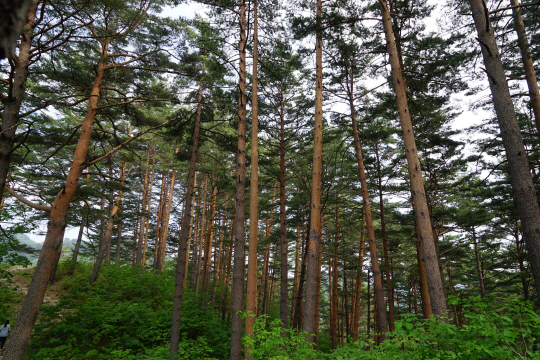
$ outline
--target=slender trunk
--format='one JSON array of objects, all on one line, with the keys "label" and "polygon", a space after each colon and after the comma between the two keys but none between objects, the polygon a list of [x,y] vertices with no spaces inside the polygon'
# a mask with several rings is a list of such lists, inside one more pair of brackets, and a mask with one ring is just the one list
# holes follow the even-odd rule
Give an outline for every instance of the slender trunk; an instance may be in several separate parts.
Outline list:
[{"label": "slender trunk", "polygon": [[[294,299],[296,299],[298,291],[299,264],[300,248],[301,239],[300,224],[297,224],[296,232],[297,236],[295,247],[295,266],[294,270],[293,289],[293,293],[291,311],[291,324],[292,322],[292,318],[294,314],[295,307],[295,303]],[[300,210],[297,211],[298,218],[300,218]]]},{"label": "slender trunk", "polygon": [[242,318],[238,312],[244,310],[244,288],[245,266],[245,215],[244,211],[245,195],[246,130],[246,17],[246,0],[240,0],[240,15],[239,68],[239,105],[238,116],[239,120],[238,125],[238,149],[236,159],[236,207],[234,237],[234,262],[233,283],[232,316],[231,346],[230,357],[231,360],[240,360],[242,356],[242,341],[243,329]]},{"label": "slender trunk", "polygon": [[361,294],[362,274],[364,252],[365,244],[364,225],[365,221],[365,216],[362,220],[361,231],[360,247],[359,254],[359,260],[357,272],[356,286],[355,309],[354,313],[353,334],[353,341],[357,342],[358,338],[359,328],[360,300]]},{"label": "slender trunk", "polygon": [[516,248],[518,256],[518,260],[523,291],[524,293],[524,300],[527,301],[529,300],[529,284],[527,278],[526,268],[524,263],[525,257],[523,246],[523,242],[520,240],[519,227],[518,222],[516,219],[514,225],[514,237],[516,241]]},{"label": "slender trunk", "polygon": [[146,164],[145,174],[144,181],[142,198],[141,209],[141,213],[139,237],[138,243],[137,245],[136,264],[142,264],[142,259],[144,240],[145,229],[147,212],[147,206],[148,200],[151,196],[149,193],[149,168],[150,150],[148,150],[148,158]]},{"label": "slender trunk", "polygon": [[265,237],[266,245],[263,268],[262,272],[261,287],[259,290],[259,306],[258,315],[262,314],[264,310],[264,306],[263,295],[266,294],[267,289],[268,285],[268,269],[270,249],[270,243],[269,238],[271,234],[271,225],[273,222],[273,215],[277,182],[276,180],[273,187],[273,193],[270,210],[270,214],[269,219],[266,219],[266,232]]},{"label": "slender trunk", "polygon": [[[224,298],[222,312],[222,320],[225,320],[225,316],[226,310],[230,309],[229,305],[229,295],[228,291],[230,282],[231,268],[232,263],[233,249],[234,233],[236,216],[234,216],[232,220],[232,225],[230,228],[230,239],[229,250],[227,258],[227,262],[226,279],[224,289]],[[235,199],[233,207],[236,211],[236,199]],[[230,311],[226,312],[230,315]],[[231,296],[232,298],[232,293]]]},{"label": "slender trunk", "polygon": [[[107,228],[104,236],[100,244],[97,257],[94,266],[89,282],[91,284],[93,284],[97,278],[101,264],[105,256],[112,237],[113,222],[119,210],[123,193],[120,189],[112,209],[108,222]],[[121,171],[121,185],[124,186],[125,177],[126,163],[123,164]]]},{"label": "slender trunk", "polygon": [[19,121],[19,114],[26,89],[27,80],[29,72],[28,68],[31,60],[31,55],[30,55],[34,29],[36,25],[35,20],[37,9],[40,1],[34,0],[30,8],[27,16],[27,20],[20,38],[18,57],[10,56],[11,72],[9,78],[9,84],[8,97],[1,97],[3,105],[2,120],[0,135],[0,201],[3,205],[3,194],[6,183],[12,156],[13,149],[15,142],[15,136]]},{"label": "slender trunk", "polygon": [[162,228],[161,241],[162,244],[161,251],[159,258],[158,271],[161,275],[162,271],[163,273],[168,234],[168,228],[172,206],[172,202],[174,193],[175,180],[176,174],[176,169],[173,170],[171,178],[170,183],[169,193],[164,216],[164,220]]},{"label": "slender trunk", "polygon": [[373,276],[373,290],[378,309],[382,310],[377,312],[378,317],[378,322],[383,340],[385,335],[388,330],[388,325],[385,308],[386,309],[378,258],[375,235],[370,204],[369,194],[367,186],[367,182],[361,147],[360,145],[355,110],[353,100],[354,98],[352,89],[353,87],[352,74],[351,77],[349,93],[352,95],[348,97],[353,127],[353,135],[357,160],[357,164],[361,185],[361,189],[363,201],[363,209],[366,223],[369,246]]},{"label": "slender trunk", "polygon": [[367,337],[369,340],[370,335],[371,323],[371,293],[370,272],[368,269],[368,276],[367,281],[368,285],[367,292]]},{"label": "slender trunk", "polygon": [[[112,235],[112,230],[111,233],[111,237],[107,243],[106,244],[105,253],[105,257],[108,262],[110,262],[111,253]],[[109,196],[109,210],[111,213],[114,206],[114,194],[112,191]],[[112,157],[109,157],[109,179],[112,179],[114,174],[113,173],[113,164]],[[102,241],[104,240],[104,236],[101,240]]]},{"label": "slender trunk", "polygon": [[[185,265],[185,272],[184,287],[187,287],[188,283],[188,272],[189,258],[190,246],[192,239],[192,234],[194,234],[193,223],[194,214],[194,210],[195,206],[194,207],[192,203],[191,210],[189,229],[188,242],[186,254]],[[197,174],[195,171],[194,180],[194,189],[196,188],[197,184]],[[196,201],[192,197],[192,201]]]},{"label": "slender trunk", "polygon": [[216,203],[217,187],[213,186],[211,197],[210,213],[208,229],[207,238],[205,245],[204,262],[202,282],[202,290],[206,289],[207,284],[209,281],[209,270],[211,266],[212,253],[213,243],[213,233]]},{"label": "slender trunk", "polygon": [[[195,286],[197,273],[198,255],[199,230],[200,226],[200,216],[198,212],[196,212],[195,217],[195,225],[193,234],[194,238],[193,240],[192,259],[190,271],[190,288],[195,291]],[[197,196],[197,208],[201,208],[201,198],[200,193]]]},{"label": "slender trunk", "polygon": [[379,192],[380,214],[381,227],[383,243],[383,249],[385,264],[385,273],[387,293],[388,304],[389,314],[389,330],[394,332],[395,328],[394,305],[394,299],[390,273],[390,268],[388,250],[388,243],[387,239],[385,217],[383,196],[382,187],[382,179],[380,161],[378,150],[378,143],[375,144],[375,149],[377,161],[378,187]]},{"label": "slender trunk", "polygon": [[474,248],[476,263],[477,270],[478,274],[479,282],[480,293],[481,297],[485,297],[485,291],[484,278],[480,257],[480,251],[478,247],[478,243],[476,233],[474,225],[472,228],[472,232],[474,244]]},{"label": "slender trunk", "polygon": [[[507,158],[515,202],[521,222],[523,233],[529,256],[536,292],[540,295],[540,210],[526,152],[514,108],[492,26],[490,24],[487,7],[483,0],[469,0],[479,40],[491,90],[495,109]],[[540,296],[537,296],[537,305],[540,306]]]},{"label": "slender trunk", "polygon": [[[303,331],[311,334],[315,333],[316,300],[317,286],[316,282],[318,271],[318,250],[320,238],[321,210],[320,206],[321,192],[322,158],[322,136],[323,132],[322,109],[322,6],[322,0],[317,0],[316,10],[317,20],[316,43],[316,74],[315,107],[314,142],[314,146],[311,201],[311,211],[310,216],[311,220],[309,236],[309,243],[307,247],[307,268],[306,291],[304,309]],[[315,340],[313,336],[308,336],[306,341],[311,342]]]},{"label": "slender trunk", "polygon": [[339,192],[336,197],[335,225],[335,236],[334,249],[333,266],[332,287],[331,308],[332,306],[330,321],[330,332],[332,343],[332,349],[336,349],[338,345],[337,330],[337,317],[338,295],[338,262],[339,240]]},{"label": "slender trunk", "polygon": [[75,268],[82,239],[89,211],[89,208],[86,215],[86,216],[83,214],[79,231],[76,244],[73,253],[71,264],[69,269],[68,274],[71,275],[74,273]]},{"label": "slender trunk", "polygon": [[118,214],[119,221],[117,225],[117,234],[116,253],[115,261],[117,264],[120,260],[121,254],[121,247],[122,231],[121,210],[120,208]]},{"label": "slender trunk", "polygon": [[[36,268],[12,336],[8,344],[4,358],[8,360],[18,360],[23,358],[25,352],[46,291],[48,281],[52,272],[56,255],[60,251],[66,225],[66,220],[69,210],[69,206],[77,188],[80,177],[82,173],[97,110],[102,82],[107,66],[104,62],[100,62],[97,67],[90,98],[88,102],[87,109],[81,128],[81,134],[74,153],[72,164],[67,177],[65,185],[57,195],[53,204],[49,222],[47,232]],[[103,56],[107,51],[108,43],[104,43],[102,51]]]},{"label": "slender trunk", "polygon": [[142,261],[141,263],[142,267],[141,271],[144,269],[146,257],[146,252],[148,239],[149,227],[150,216],[149,214],[151,209],[152,197],[152,193],[154,180],[155,168],[155,161],[156,147],[154,147],[153,157],[152,162],[152,169],[151,176],[149,193],[148,197],[148,208],[146,220],[146,223],[144,227],[144,238],[142,256]]},{"label": "slender trunk", "polygon": [[200,280],[200,272],[202,261],[202,254],[204,242],[204,227],[206,219],[206,197],[208,181],[208,174],[205,177],[205,184],[203,194],[202,193],[203,199],[203,203],[201,211],[201,216],[199,236],[198,246],[197,253],[198,251],[198,256],[196,260],[195,267],[195,283],[194,285],[195,295],[198,295]]},{"label": "slender trunk", "polygon": [[161,238],[161,234],[163,226],[165,209],[164,210],[164,205],[167,201],[167,193],[169,173],[167,170],[167,174],[163,173],[162,178],[160,194],[157,217],[156,226],[156,238],[154,246],[154,258],[153,267],[154,271],[157,271],[159,266],[162,243]]},{"label": "slender trunk", "polygon": [[530,103],[535,119],[535,123],[538,137],[540,138],[540,92],[534,67],[523,19],[521,14],[521,10],[519,0],[510,0],[511,6],[513,6],[514,24],[516,28],[516,32],[518,37],[518,42],[521,54],[526,79],[529,91]]},{"label": "slender trunk", "polygon": [[[246,311],[250,312],[254,316],[247,316],[245,326],[245,335],[253,334],[253,328],[257,311],[257,248],[258,226],[258,110],[257,87],[258,45],[257,0],[253,1],[253,64],[252,87],[252,116],[251,139],[251,168],[250,191],[250,207],[249,244],[249,249],[246,300]],[[245,358],[251,359],[248,353]]]},{"label": "slender trunk", "polygon": [[[320,314],[320,300],[321,288],[322,266],[322,241],[319,242],[318,257],[318,266],[317,283],[316,304],[315,311],[316,309],[315,320],[315,334],[316,338],[315,345],[316,343],[315,349],[319,349],[319,336]],[[321,226],[320,232],[322,235],[322,221]]]},{"label": "slender trunk", "polygon": [[[450,292],[451,291],[454,296],[455,294],[455,287],[454,289],[451,273],[450,266],[450,262],[447,255],[446,260],[446,268],[448,276],[450,288]],[[456,326],[460,327],[459,319],[458,316],[457,309],[456,305],[452,305],[453,309]]]},{"label": "slender trunk", "polygon": [[408,107],[405,81],[400,69],[399,58],[393,33],[389,11],[385,0],[380,0],[383,24],[392,72],[393,81],[397,100],[397,104],[401,125],[410,179],[411,193],[414,210],[418,225],[421,245],[431,301],[433,313],[439,316],[446,315],[446,304],[444,296],[444,284],[442,283],[431,225],[420,165],[416,147],[411,119]]},{"label": "slender trunk", "polygon": [[172,321],[170,343],[170,353],[175,360],[179,350],[181,312],[184,290],[185,267],[188,240],[189,236],[191,215],[191,209],[193,201],[193,196],[195,189],[195,176],[197,164],[202,102],[202,81],[199,88],[198,102],[193,136],[193,140],[188,178],[188,183],[186,193],[185,208],[183,212],[180,234],[177,260],[175,276],[175,288],[173,301]]},{"label": "slender trunk", "polygon": [[346,260],[344,260],[344,270],[343,275],[344,279],[343,284],[344,282],[344,310],[343,314],[345,318],[345,333],[348,339],[349,333],[349,321],[348,300],[348,291],[347,272],[345,271],[346,265]]},{"label": "slender trunk", "polygon": [[[221,260],[222,256],[223,242],[224,234],[223,223],[220,219],[219,229],[220,228],[219,244],[219,248],[217,254],[217,263],[214,268],[214,278],[212,295],[211,302],[211,307],[214,308],[215,306],[216,292],[217,288],[218,278],[221,279],[221,265],[222,261]],[[225,213],[227,206],[227,201],[225,204]]]},{"label": "slender trunk", "polygon": [[[307,271],[308,251],[310,242],[309,233],[306,236],[304,249],[302,259],[302,263],[300,275],[298,295],[297,296],[295,308],[295,314],[293,324],[293,329],[300,329],[302,322],[302,318],[303,312],[302,305],[303,289],[305,281]],[[309,217],[307,229],[311,229],[311,217]]]}]

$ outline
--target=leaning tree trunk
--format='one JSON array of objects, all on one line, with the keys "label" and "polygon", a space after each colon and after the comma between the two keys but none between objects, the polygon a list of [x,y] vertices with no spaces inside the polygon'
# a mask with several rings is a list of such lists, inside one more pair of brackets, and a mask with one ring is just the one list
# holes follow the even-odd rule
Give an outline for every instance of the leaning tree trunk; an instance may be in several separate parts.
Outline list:
[{"label": "leaning tree trunk", "polygon": [[[7,98],[2,97],[2,101],[4,108],[2,114],[2,121],[0,135],[0,203],[3,198],[3,194],[11,162],[11,158],[15,140],[15,135],[19,121],[19,114],[22,102],[24,97],[29,70],[31,45],[35,26],[34,22],[39,1],[35,0],[28,12],[28,6],[24,6],[25,10],[23,17],[27,15],[26,25],[24,25],[24,30],[21,36],[20,44],[18,45],[19,51],[17,58],[13,60],[14,68],[9,78],[10,81],[8,94]],[[0,5],[0,19],[6,16],[5,9]],[[2,45],[0,45],[0,60],[9,54],[6,53],[2,54]],[[0,28],[4,28],[9,22],[4,23],[0,22]],[[17,39],[20,34],[20,30],[16,34]],[[10,50],[9,56],[13,57]],[[26,3],[31,3],[31,1],[24,1]],[[24,3],[21,0],[17,3]],[[4,42],[4,37],[0,41]]]},{"label": "leaning tree trunk", "polygon": [[[322,137],[323,133],[322,104],[322,22],[321,18],[322,14],[322,0],[317,0],[316,8],[317,20],[316,45],[316,74],[315,107],[314,142],[313,169],[312,180],[310,225],[309,236],[309,242],[307,250],[307,269],[306,290],[304,312],[303,331],[311,334],[315,334],[315,325],[317,289],[318,261],[318,251],[321,234],[319,233],[321,221],[320,201],[321,197],[322,152]],[[306,341],[314,343],[314,336],[308,336]]]},{"label": "leaning tree trunk", "polygon": [[524,23],[519,5],[519,0],[510,0],[514,17],[514,22],[518,39],[518,43],[520,50],[527,83],[529,91],[530,101],[531,106],[535,119],[535,123],[538,137],[540,138],[540,92],[534,67]]},{"label": "leaning tree trunk", "polygon": [[365,217],[368,239],[373,276],[373,289],[378,311],[377,312],[379,328],[381,333],[381,340],[384,340],[384,335],[388,330],[388,324],[386,316],[386,308],[382,284],[381,274],[379,266],[374,228],[370,204],[369,193],[367,186],[367,182],[361,147],[360,145],[357,124],[356,115],[353,100],[354,102],[353,89],[354,83],[351,75],[349,103],[353,128],[353,135],[357,160],[363,203],[363,209]]},{"label": "leaning tree trunk", "polygon": [[[253,334],[254,317],[257,313],[257,249],[258,227],[258,111],[257,86],[258,47],[257,0],[254,0],[253,39],[253,64],[252,87],[252,117],[251,140],[251,168],[250,191],[250,213],[248,261],[247,289],[246,296],[246,311],[249,311],[253,316],[246,317],[245,331],[245,335]],[[247,354],[245,358],[251,358]]]},{"label": "leaning tree trunk", "polygon": [[191,210],[193,201],[193,196],[195,185],[195,175],[197,163],[201,113],[202,103],[202,82],[199,87],[199,91],[196,118],[193,136],[193,140],[188,178],[188,183],[186,192],[185,207],[183,214],[179,240],[177,263],[175,275],[175,288],[173,300],[173,308],[171,332],[170,343],[170,352],[175,360],[179,350],[181,310],[183,298],[184,282],[186,267],[186,256],[190,229],[189,225],[192,214]]},{"label": "leaning tree trunk", "polygon": [[[97,65],[96,74],[86,112],[81,128],[81,134],[74,153],[72,164],[67,177],[65,185],[57,195],[53,204],[47,232],[33,278],[9,343],[4,356],[4,360],[19,360],[23,358],[46,291],[48,281],[53,269],[55,259],[63,240],[69,206],[74,195],[84,168],[84,164],[98,107],[98,102],[100,95],[100,89],[105,72],[108,67],[103,61]],[[103,56],[107,52],[108,43],[104,43],[102,51]]]},{"label": "leaning tree trunk", "polygon": [[[530,170],[526,152],[516,116],[514,107],[497,45],[493,28],[490,24],[487,6],[483,0],[469,0],[480,44],[493,99],[494,106],[499,125],[508,163],[514,199],[518,212],[528,253],[535,285],[538,294],[540,294],[540,210],[535,189]],[[540,307],[540,296],[537,296],[537,303]]]},{"label": "leaning tree trunk", "polygon": [[383,24],[387,45],[387,49],[391,66],[393,82],[396,94],[398,110],[401,124],[410,180],[411,193],[413,206],[418,225],[424,265],[426,268],[426,272],[433,313],[438,316],[445,315],[447,310],[444,295],[444,286],[442,282],[431,224],[420,164],[417,151],[407,99],[405,80],[400,69],[399,58],[393,32],[390,14],[385,0],[379,0],[381,7]]},{"label": "leaning tree trunk", "polygon": [[239,53],[239,105],[238,116],[239,120],[238,127],[238,147],[236,159],[236,205],[234,239],[234,262],[232,296],[232,322],[231,343],[230,360],[240,360],[242,356],[242,343],[243,327],[241,315],[237,312],[244,310],[244,288],[245,266],[245,215],[244,211],[245,197],[246,129],[246,15],[246,0],[240,0],[240,30]]}]

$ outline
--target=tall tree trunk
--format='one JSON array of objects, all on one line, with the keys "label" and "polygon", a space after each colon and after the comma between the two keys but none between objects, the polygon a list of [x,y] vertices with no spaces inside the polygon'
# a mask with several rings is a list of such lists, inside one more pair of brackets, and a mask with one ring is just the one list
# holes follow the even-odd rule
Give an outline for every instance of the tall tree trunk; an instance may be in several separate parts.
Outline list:
[{"label": "tall tree trunk", "polygon": [[[111,233],[111,239],[106,243],[105,254],[105,259],[110,262],[111,255],[112,231]],[[109,212],[112,212],[113,206],[114,208],[114,194],[112,191],[109,196]],[[113,164],[112,157],[113,156],[109,157],[109,179],[113,179]],[[103,241],[104,237],[100,240]]]},{"label": "tall tree trunk", "polygon": [[142,257],[144,241],[144,237],[146,221],[147,211],[147,206],[149,195],[149,168],[150,150],[148,150],[148,158],[146,164],[144,181],[142,194],[141,211],[140,227],[138,244],[137,245],[136,264],[142,264]]},{"label": "tall tree trunk", "polygon": [[479,282],[480,293],[481,297],[485,297],[484,275],[483,273],[482,266],[480,258],[480,251],[478,247],[478,244],[475,227],[473,226],[472,228],[472,232],[474,244],[474,248],[476,263],[477,270],[478,274]]},{"label": "tall tree trunk", "polygon": [[[65,185],[57,195],[53,204],[47,232],[35,271],[13,333],[4,356],[5,360],[19,360],[23,358],[25,352],[46,291],[48,281],[52,272],[56,255],[60,251],[65,229],[69,206],[77,188],[80,177],[84,168],[84,164],[98,107],[98,101],[100,97],[100,90],[105,72],[108,66],[104,62],[100,62],[97,67],[90,98],[88,102],[87,109],[81,128],[81,134],[74,153],[72,164],[67,177]],[[102,56],[107,53],[108,43],[105,42],[102,49]]]},{"label": "tall tree trunk", "polygon": [[[11,162],[13,148],[15,143],[15,135],[19,121],[19,113],[26,89],[27,80],[29,71],[28,69],[31,59],[30,55],[34,29],[36,25],[35,21],[37,9],[40,1],[34,0],[27,15],[27,20],[20,38],[19,49],[17,58],[10,54],[12,67],[9,79],[8,97],[2,97],[3,108],[1,129],[0,134],[0,202],[3,201],[3,194],[7,179]],[[4,57],[0,55],[0,60]]]},{"label": "tall tree trunk", "polygon": [[330,327],[330,333],[332,344],[332,349],[337,349],[338,344],[337,331],[337,318],[338,296],[338,263],[339,241],[339,192],[336,197],[335,225],[334,255],[333,260],[332,291],[331,304]]},{"label": "tall tree trunk", "polygon": [[[222,222],[220,219],[219,229],[220,227],[219,244],[219,248],[217,254],[217,263],[214,268],[214,275],[213,288],[211,302],[211,307],[214,308],[215,306],[216,292],[217,288],[218,278],[221,279],[221,275],[222,271],[221,266],[222,260],[221,262],[223,245],[224,233],[223,225],[224,219]],[[224,213],[226,212],[227,202],[225,204],[225,209]]]},{"label": "tall tree trunk", "polygon": [[363,203],[363,209],[366,223],[369,246],[373,276],[373,289],[375,298],[379,311],[377,312],[378,318],[378,322],[382,336],[383,340],[385,335],[388,330],[388,324],[386,316],[386,309],[378,258],[375,235],[370,204],[369,193],[367,186],[367,182],[361,147],[359,140],[355,108],[353,103],[354,99],[353,86],[354,84],[352,74],[350,76],[350,84],[348,81],[349,91],[349,103],[353,128],[353,135],[357,160]]},{"label": "tall tree trunk", "polygon": [[258,315],[262,314],[264,310],[264,305],[263,296],[266,292],[268,285],[268,275],[270,247],[270,243],[269,238],[271,234],[271,225],[273,222],[273,215],[275,199],[277,184],[277,180],[276,180],[273,187],[273,193],[270,210],[270,215],[268,219],[266,219],[266,232],[265,236],[266,246],[263,266],[262,273],[261,286],[259,290],[259,296]]},{"label": "tall tree trunk", "polygon": [[[226,311],[229,315],[231,313],[227,310],[229,309],[228,303],[229,305],[229,295],[228,291],[230,282],[231,269],[233,252],[233,244],[234,238],[235,220],[236,216],[234,216],[232,220],[232,225],[230,228],[230,239],[229,250],[227,258],[227,263],[226,278],[224,288],[224,296],[222,295],[223,300],[222,303],[222,319],[224,322]],[[232,209],[236,210],[236,198]]]},{"label": "tall tree trunk", "polygon": [[209,221],[207,237],[205,244],[204,263],[202,277],[202,289],[206,289],[206,286],[209,281],[209,270],[211,266],[212,253],[213,241],[213,235],[216,203],[217,187],[212,185],[212,189]]},{"label": "tall tree trunk", "polygon": [[[320,238],[321,210],[320,206],[321,192],[322,158],[322,137],[323,133],[322,108],[322,22],[321,18],[322,14],[322,0],[317,0],[316,7],[317,22],[316,41],[316,74],[315,107],[314,144],[311,203],[309,242],[307,249],[307,268],[306,291],[304,309],[304,314],[303,331],[311,334],[315,334],[316,299],[317,287],[316,283],[318,271],[318,250]],[[311,342],[315,340],[313,336],[308,336],[306,341]]]},{"label": "tall tree trunk", "polygon": [[155,159],[156,147],[154,147],[151,176],[149,193],[148,198],[148,209],[146,219],[146,223],[144,227],[144,237],[142,255],[142,259],[141,263],[142,267],[141,271],[144,270],[145,263],[149,229],[150,213],[152,201],[152,193],[154,181],[155,169]]},{"label": "tall tree trunk", "polygon": [[[93,284],[97,278],[101,264],[105,256],[112,237],[113,222],[119,210],[123,193],[120,189],[112,209],[108,222],[107,228],[104,236],[101,242],[95,264],[89,282],[91,284]],[[121,173],[121,185],[124,186],[125,177],[126,163],[124,162],[122,166]]]},{"label": "tall tree trunk", "polygon": [[162,176],[160,195],[158,206],[158,209],[156,225],[156,238],[154,248],[154,258],[153,267],[154,271],[158,271],[159,264],[160,260],[160,256],[162,244],[161,237],[164,221],[165,209],[165,205],[167,202],[167,194],[169,175],[169,171],[168,170],[166,174],[164,172]]},{"label": "tall tree trunk", "polygon": [[362,219],[361,232],[360,246],[359,255],[359,262],[357,271],[356,288],[355,306],[353,328],[353,341],[358,341],[359,326],[360,302],[361,292],[363,260],[364,255],[365,241],[364,229],[365,217]]},{"label": "tall tree trunk", "polygon": [[[249,244],[249,248],[246,301],[246,310],[254,315],[246,317],[245,330],[246,335],[252,334],[255,320],[254,316],[257,314],[257,249],[258,227],[258,109],[257,86],[258,47],[257,0],[253,1],[253,64],[252,87],[252,115],[251,138],[251,167],[250,190],[250,209]],[[247,360],[252,357],[246,355]]]},{"label": "tall tree trunk", "polygon": [[82,239],[88,215],[88,214],[90,210],[89,207],[85,217],[84,213],[81,220],[81,224],[80,226],[76,244],[73,253],[71,264],[69,269],[68,274],[71,275],[74,273],[75,268]]},{"label": "tall tree trunk", "polygon": [[516,248],[518,256],[518,260],[523,291],[524,293],[524,300],[527,301],[529,300],[529,283],[527,279],[527,273],[526,268],[524,263],[525,255],[523,247],[523,243],[520,239],[519,227],[517,219],[515,221],[514,232],[514,236],[516,243]]},{"label": "tall tree trunk", "polygon": [[280,240],[281,262],[281,270],[280,274],[281,278],[280,287],[280,317],[283,327],[287,327],[287,316],[288,286],[288,248],[287,235],[286,212],[286,201],[285,166],[285,128],[284,103],[283,84],[280,90],[280,175],[279,179],[280,187]]},{"label": "tall tree trunk", "polygon": [[204,190],[202,195],[203,199],[203,203],[201,211],[201,216],[198,247],[197,253],[198,251],[198,257],[195,263],[195,283],[194,285],[195,295],[198,295],[199,288],[200,282],[200,272],[202,260],[203,247],[205,235],[204,237],[204,227],[206,219],[206,197],[208,181],[208,175],[205,175],[205,181]]},{"label": "tall tree trunk", "polygon": [[[295,314],[293,324],[293,329],[300,329],[302,322],[302,318],[303,312],[302,303],[303,291],[307,270],[308,252],[310,240],[309,231],[306,235],[304,250],[303,249],[302,264],[300,273],[299,288],[295,308]],[[310,229],[311,227],[311,215],[308,219],[308,224],[307,228]]]},{"label": "tall tree trunk", "polygon": [[[198,247],[199,238],[200,216],[198,212],[196,212],[195,217],[195,223],[194,227],[193,234],[194,239],[193,240],[192,259],[190,271],[190,288],[195,291],[195,287],[197,272]],[[200,192],[197,196],[197,208],[201,208],[201,195]]]},{"label": "tall tree trunk", "polygon": [[378,151],[378,143],[375,144],[375,149],[377,161],[378,187],[379,192],[380,214],[381,227],[383,243],[383,248],[385,264],[385,273],[387,293],[388,304],[389,314],[389,327],[390,331],[395,331],[394,303],[394,295],[391,280],[389,259],[388,250],[388,243],[387,239],[385,217],[383,196],[382,187],[382,178],[379,154]]},{"label": "tall tree trunk", "polygon": [[242,319],[238,312],[244,310],[244,288],[245,266],[245,215],[244,211],[245,197],[245,173],[246,151],[246,0],[240,0],[240,17],[239,21],[240,29],[239,54],[239,105],[238,116],[239,120],[238,127],[238,149],[236,159],[236,204],[235,223],[233,289],[232,306],[232,322],[231,343],[230,360],[240,360],[242,356],[242,342],[243,328]]},{"label": "tall tree trunk", "polygon": [[175,180],[176,174],[176,169],[173,170],[169,186],[168,202],[167,202],[165,210],[163,225],[162,224],[161,238],[160,242],[162,243],[161,250],[159,257],[158,271],[161,275],[162,271],[163,273],[166,250],[168,234],[168,230],[173,197],[174,193]]},{"label": "tall tree trunk", "polygon": [[379,0],[381,7],[383,24],[392,72],[392,76],[397,100],[397,104],[401,125],[410,179],[411,193],[414,211],[417,220],[424,263],[427,278],[433,313],[438,316],[446,315],[446,304],[444,296],[444,284],[442,283],[431,223],[418,155],[407,101],[406,86],[400,67],[399,58],[393,33],[391,20],[386,0]]},{"label": "tall tree trunk", "polygon": [[[194,207],[192,203],[191,211],[189,229],[188,241],[186,254],[185,265],[185,269],[184,273],[185,273],[184,287],[187,287],[188,283],[188,274],[189,258],[190,246],[192,239],[192,234],[196,233],[193,227],[194,210],[195,206]],[[197,184],[197,174],[195,171],[194,180],[194,188],[196,188]],[[192,197],[192,201],[196,201]]]},{"label": "tall tree trunk", "polygon": [[[300,223],[298,223],[296,231],[297,237],[295,245],[295,266],[294,270],[293,289],[293,293],[291,309],[291,324],[292,322],[292,318],[294,314],[295,304],[295,300],[297,296],[298,290],[299,267],[299,262],[301,238]],[[298,210],[297,213],[298,218],[300,219],[300,210]]]},{"label": "tall tree trunk", "polygon": [[510,0],[514,17],[514,23],[516,30],[520,50],[527,83],[529,91],[530,100],[530,104],[534,114],[536,127],[539,138],[540,138],[540,93],[531,54],[524,23],[521,13],[521,10],[519,0]]},{"label": "tall tree trunk", "polygon": [[170,353],[173,357],[173,359],[177,359],[177,354],[179,350],[181,312],[184,290],[185,267],[188,240],[190,228],[189,226],[192,214],[191,210],[195,188],[195,176],[197,164],[202,104],[202,80],[199,87],[197,110],[193,136],[193,140],[188,178],[188,183],[186,193],[185,208],[183,212],[180,234],[178,252],[175,276],[175,288],[173,300],[173,304],[172,321],[170,343]]},{"label": "tall tree trunk", "polygon": [[[524,238],[527,248],[536,290],[540,295],[540,211],[526,153],[507,82],[492,26],[490,24],[487,7],[483,0],[469,0],[479,40],[491,90],[495,109],[507,158],[515,202],[521,222]],[[537,296],[537,305],[540,306],[540,296]]]},{"label": "tall tree trunk", "polygon": [[117,225],[117,235],[116,252],[115,261],[117,264],[120,260],[121,254],[121,246],[122,232],[121,209],[119,209],[118,215],[119,221]]}]

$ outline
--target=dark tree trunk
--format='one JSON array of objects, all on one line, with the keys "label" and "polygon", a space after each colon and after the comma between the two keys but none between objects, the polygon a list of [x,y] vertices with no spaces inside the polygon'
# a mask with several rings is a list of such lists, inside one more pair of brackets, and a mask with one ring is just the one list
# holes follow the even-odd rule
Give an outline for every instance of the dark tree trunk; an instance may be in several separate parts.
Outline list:
[{"label": "dark tree trunk", "polygon": [[245,268],[245,215],[244,211],[245,199],[246,133],[246,0],[240,0],[240,30],[239,53],[240,60],[239,65],[239,107],[238,116],[239,120],[238,127],[238,147],[236,159],[236,207],[234,237],[234,261],[232,307],[232,322],[231,343],[230,360],[240,360],[242,356],[242,342],[243,328],[242,319],[238,311],[244,311],[244,290]]},{"label": "dark tree trunk", "polygon": [[[537,294],[540,294],[540,210],[535,189],[530,170],[526,152],[518,123],[516,117],[515,111],[496,41],[494,31],[490,23],[487,7],[483,0],[469,0],[471,7],[474,21],[477,31],[486,70],[491,90],[495,110],[499,124],[508,163],[515,202],[521,222],[522,230],[528,253]],[[540,306],[540,296],[537,296],[537,305]]]}]

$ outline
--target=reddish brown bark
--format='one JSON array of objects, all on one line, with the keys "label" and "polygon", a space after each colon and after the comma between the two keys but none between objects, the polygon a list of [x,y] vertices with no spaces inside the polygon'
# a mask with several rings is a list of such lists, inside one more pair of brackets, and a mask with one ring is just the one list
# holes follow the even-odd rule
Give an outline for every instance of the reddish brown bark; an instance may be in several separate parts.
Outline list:
[{"label": "reddish brown bark", "polygon": [[[316,75],[315,98],[314,148],[312,176],[311,208],[310,219],[309,243],[307,246],[307,268],[306,291],[304,309],[304,314],[303,331],[311,334],[315,334],[316,320],[317,275],[319,271],[318,266],[318,251],[320,238],[321,218],[321,210],[320,206],[321,192],[322,158],[322,138],[323,132],[322,109],[322,18],[322,0],[317,0],[316,7],[317,22],[316,41],[315,49],[316,51]],[[306,341],[311,342],[315,340],[313,336],[309,336]]]},{"label": "reddish brown bark", "polygon": [[356,287],[355,308],[354,312],[353,331],[353,341],[358,341],[359,325],[360,303],[361,291],[363,262],[365,243],[364,231],[365,217],[362,220],[361,231],[361,235],[359,251],[359,262],[357,272]]},{"label": "reddish brown bark", "polygon": [[411,195],[419,232],[424,264],[427,278],[433,313],[439,316],[446,315],[446,302],[444,296],[444,285],[441,280],[441,273],[439,267],[437,253],[435,246],[423,180],[408,105],[406,84],[400,68],[399,57],[393,32],[390,14],[385,0],[379,0],[381,7],[383,25],[388,53],[392,71],[392,75],[403,138],[410,179]]},{"label": "reddish brown bark", "polygon": [[[87,109],[81,128],[81,133],[74,153],[71,167],[68,174],[64,188],[58,193],[53,204],[47,232],[33,278],[12,335],[8,344],[4,358],[8,360],[18,360],[23,358],[26,349],[45,294],[47,283],[52,272],[56,255],[60,251],[65,229],[69,206],[77,188],[80,177],[84,168],[84,164],[89,144],[100,97],[100,89],[107,66],[104,62],[100,62],[97,67],[90,98],[88,102]],[[108,43],[105,42],[102,49],[103,56],[107,53]]]}]

